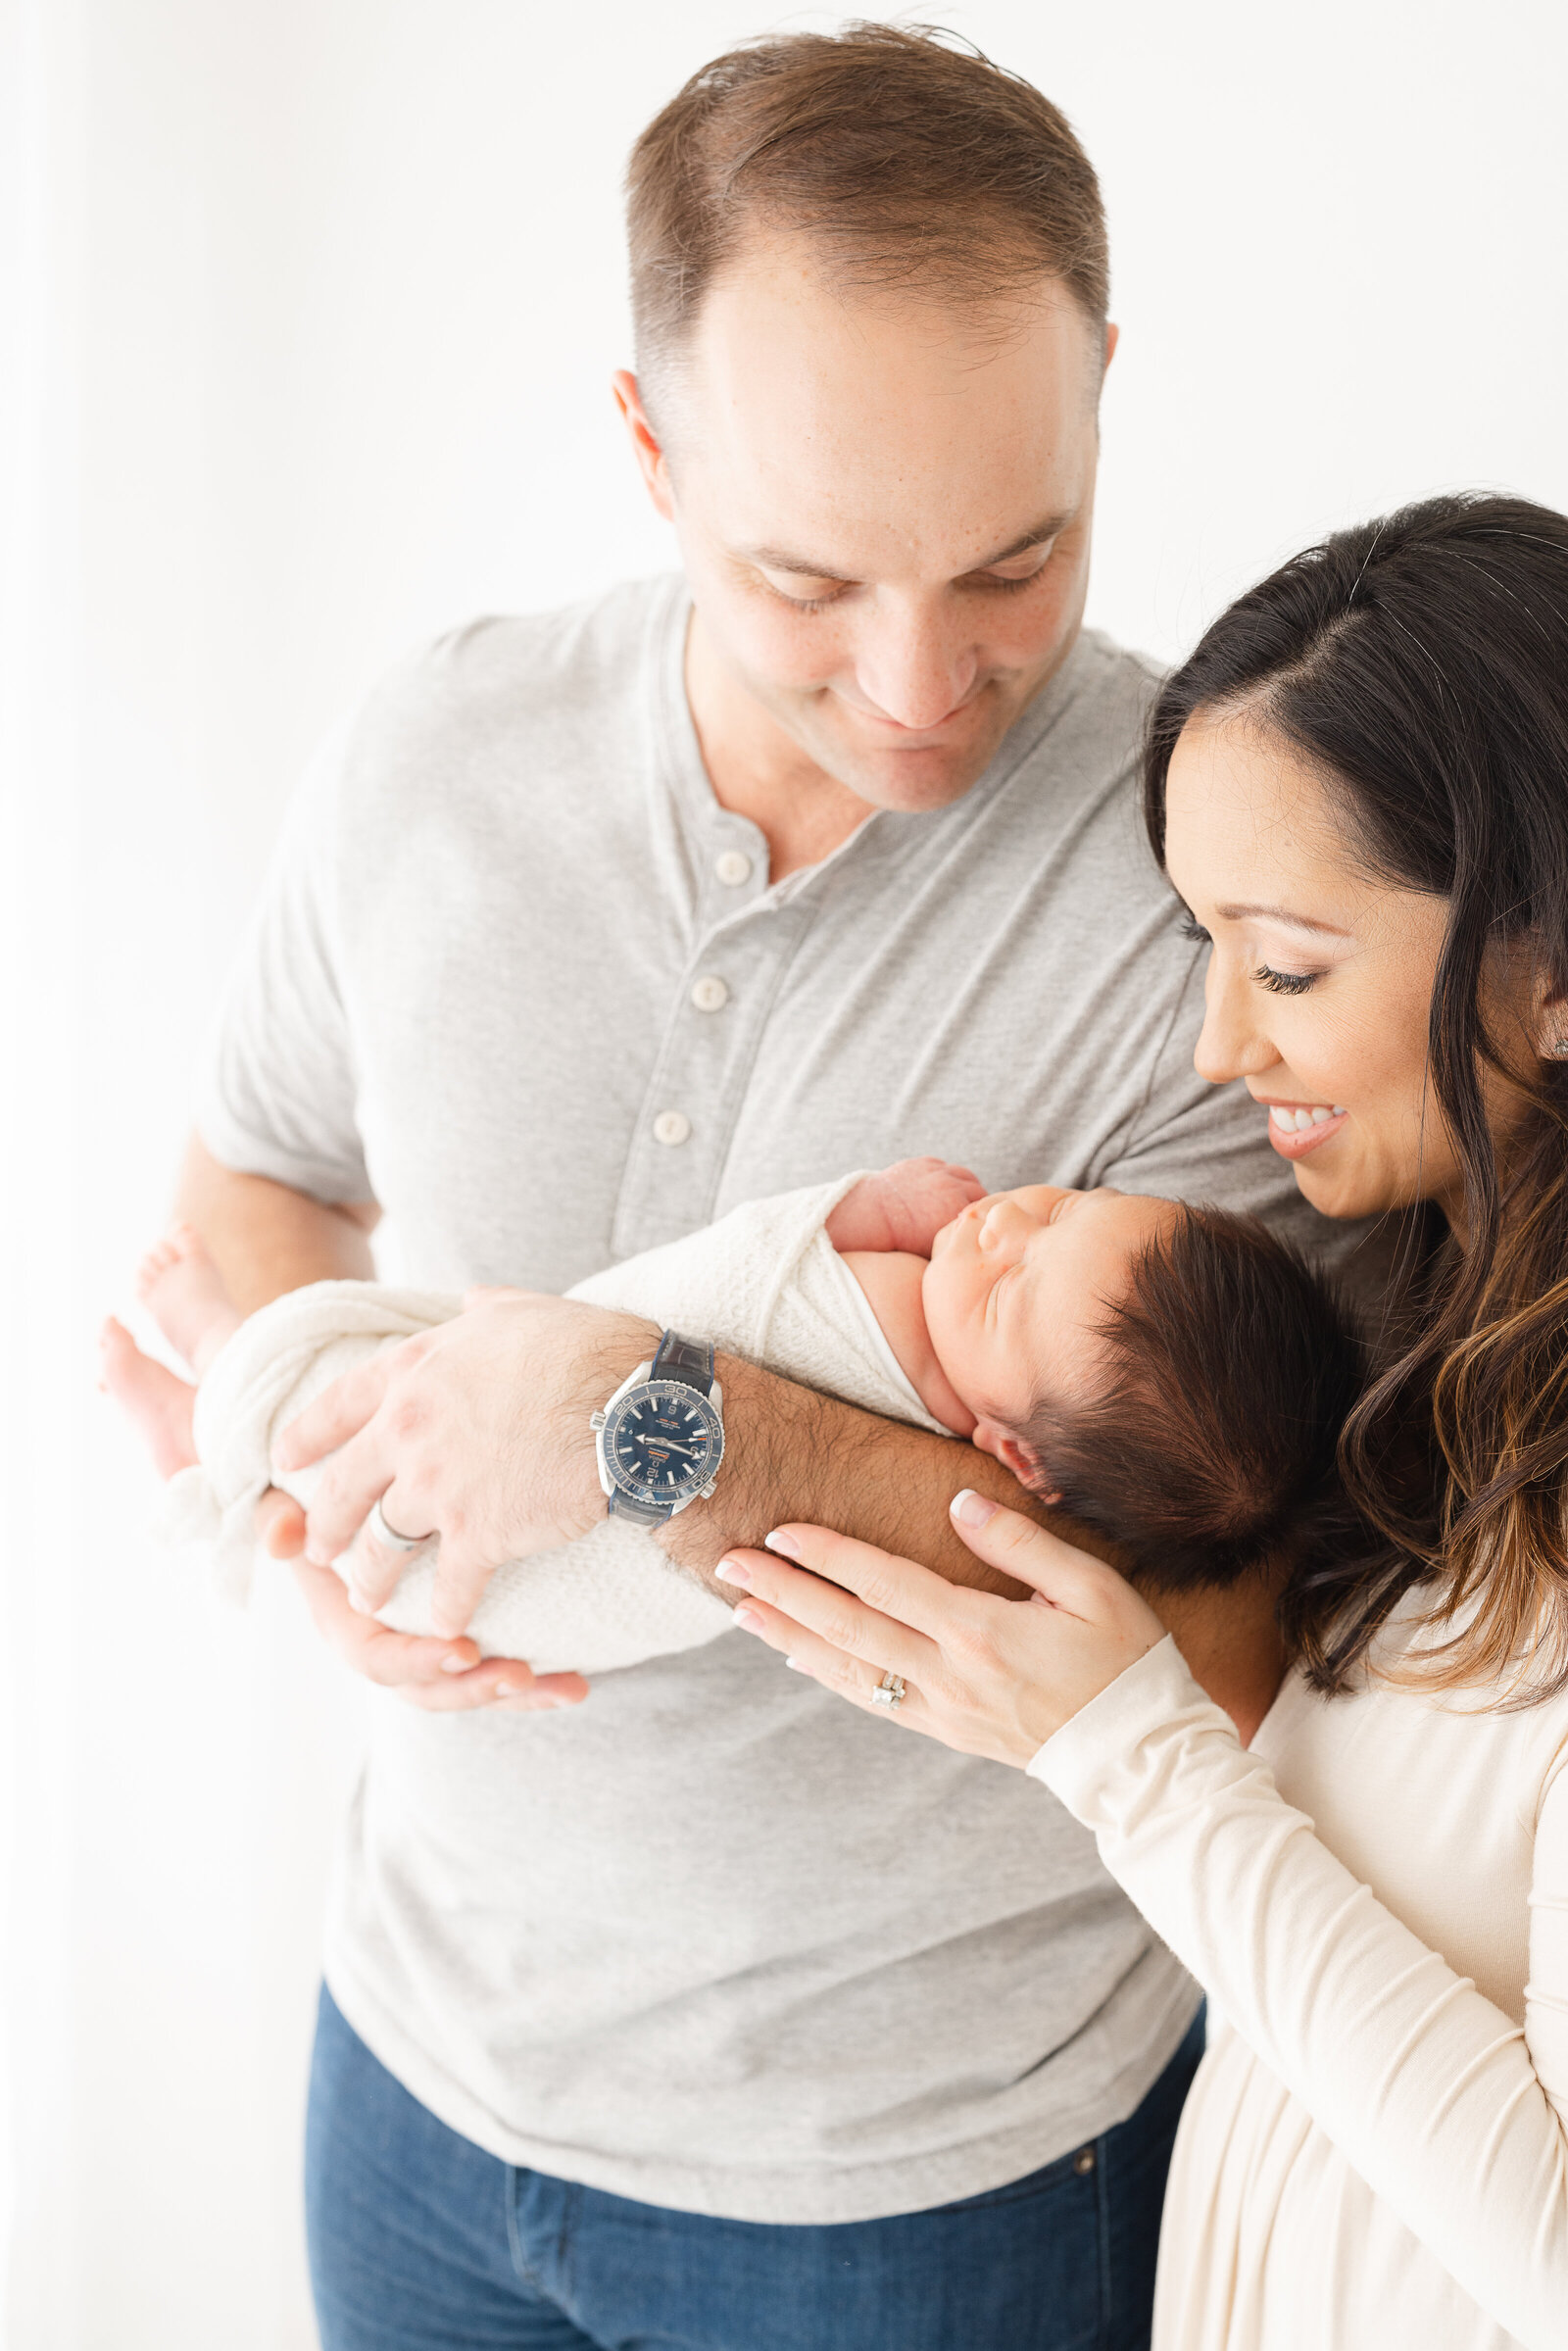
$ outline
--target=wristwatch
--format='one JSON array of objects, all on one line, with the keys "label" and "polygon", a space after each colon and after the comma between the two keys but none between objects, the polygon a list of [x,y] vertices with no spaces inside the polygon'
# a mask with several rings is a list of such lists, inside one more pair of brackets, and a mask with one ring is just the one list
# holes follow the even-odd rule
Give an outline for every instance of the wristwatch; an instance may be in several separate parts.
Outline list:
[{"label": "wristwatch", "polygon": [[724,1447],[721,1388],[713,1376],[714,1349],[710,1345],[665,1330],[655,1357],[637,1367],[592,1418],[601,1485],[608,1498],[608,1513],[649,1527],[660,1527],[696,1499],[710,1496]]}]

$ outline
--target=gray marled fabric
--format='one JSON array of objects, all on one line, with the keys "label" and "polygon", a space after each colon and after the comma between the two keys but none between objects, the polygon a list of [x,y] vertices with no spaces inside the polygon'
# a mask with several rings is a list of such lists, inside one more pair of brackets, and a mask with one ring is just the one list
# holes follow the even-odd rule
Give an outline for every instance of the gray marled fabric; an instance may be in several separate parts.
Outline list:
[{"label": "gray marled fabric", "polygon": [[[747,1200],[925,1151],[970,1162],[991,1184],[1101,1182],[1256,1208],[1307,1238],[1322,1234],[1244,1097],[1203,1087],[1190,1065],[1202,990],[1138,828],[1131,761],[1151,675],[1140,661],[1089,636],[960,805],[926,817],[879,813],[824,864],[770,888],[761,833],[712,801],[680,687],[685,589],[664,579],[562,614],[471,626],[395,674],[308,778],[221,1018],[199,1122],[217,1157],[334,1200],[374,1195],[394,1220],[406,1278],[436,1288],[502,1279],[556,1290]],[[744,2218],[822,2223],[913,2209],[1000,2185],[1125,2117],[1171,2055],[1193,2012],[1194,1988],[1099,1866],[1092,1838],[1023,1775],[888,1733],[738,1635],[602,1679],[581,1710],[544,1717],[440,1717],[386,1703],[344,1839],[327,1964],[334,1996],[372,2049],[440,2118],[497,2155],[636,2198]]]}]

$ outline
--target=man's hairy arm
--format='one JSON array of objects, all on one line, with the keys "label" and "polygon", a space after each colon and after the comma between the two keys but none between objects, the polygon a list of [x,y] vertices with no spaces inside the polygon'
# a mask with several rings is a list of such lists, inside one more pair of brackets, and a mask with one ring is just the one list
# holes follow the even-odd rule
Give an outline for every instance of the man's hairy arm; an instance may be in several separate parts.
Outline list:
[{"label": "man's hairy arm", "polygon": [[[711,1502],[694,1504],[674,1518],[659,1539],[670,1557],[707,1580],[728,1548],[756,1547],[772,1527],[792,1521],[826,1525],[925,1564],[948,1580],[1019,1597],[1025,1591],[979,1560],[952,1530],[948,1506],[960,1489],[971,1487],[1065,1532],[1064,1523],[1025,1491],[1002,1464],[964,1442],[887,1420],[774,1375],[740,1358],[720,1356],[715,1367],[724,1394],[725,1455]],[[1074,1526],[1072,1537],[1097,1546]],[[728,1587],[713,1588],[732,1600]]]},{"label": "man's hairy arm", "polygon": [[[658,1346],[658,1330],[634,1315],[539,1294],[494,1290],[476,1295],[465,1314],[383,1352],[319,1396],[278,1439],[278,1458],[294,1469],[331,1453],[310,1507],[310,1556],[324,1562],[363,1544],[370,1505],[383,1496],[394,1525],[440,1532],[433,1620],[455,1632],[465,1626],[496,1566],[571,1540],[604,1518],[589,1416]],[[706,1580],[730,1547],[755,1547],[772,1528],[790,1522],[824,1525],[920,1562],[950,1580],[1025,1597],[976,1558],[952,1531],[948,1506],[958,1490],[972,1486],[1102,1554],[1101,1543],[1025,1494],[999,1463],[973,1446],[881,1418],[723,1354],[715,1366],[724,1390],[725,1454],[712,1500],[686,1509],[660,1534],[669,1557]],[[1220,1703],[1260,1713],[1279,1678],[1279,1657],[1263,1616],[1238,1607],[1238,1594],[1202,1593],[1175,1605],[1148,1595],[1181,1641],[1190,1665]],[[378,1605],[400,1569],[373,1549],[357,1572],[369,1605]]]}]

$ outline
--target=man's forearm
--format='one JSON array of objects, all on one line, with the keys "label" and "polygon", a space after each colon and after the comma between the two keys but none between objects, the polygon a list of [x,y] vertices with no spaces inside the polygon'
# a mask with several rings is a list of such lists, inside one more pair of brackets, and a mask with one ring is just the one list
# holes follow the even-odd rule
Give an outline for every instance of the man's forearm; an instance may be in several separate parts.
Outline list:
[{"label": "man's forearm", "polygon": [[325,1204],[277,1182],[222,1167],[194,1136],[186,1152],[176,1196],[177,1214],[201,1235],[241,1310],[249,1313],[285,1292],[322,1279],[370,1279],[374,1269],[368,1237],[379,1214],[373,1203]]},{"label": "man's forearm", "polygon": [[720,1356],[716,1370],[724,1391],[725,1456],[711,1502],[694,1504],[671,1521],[660,1540],[670,1556],[707,1579],[729,1547],[758,1545],[770,1529],[788,1520],[824,1525],[921,1562],[952,1582],[1021,1596],[1021,1589],[978,1560],[953,1532],[948,1504],[963,1487],[976,1488],[1097,1550],[1101,1546],[1058,1513],[1048,1512],[996,1459],[965,1443],[884,1419],[778,1377],[740,1358]]}]

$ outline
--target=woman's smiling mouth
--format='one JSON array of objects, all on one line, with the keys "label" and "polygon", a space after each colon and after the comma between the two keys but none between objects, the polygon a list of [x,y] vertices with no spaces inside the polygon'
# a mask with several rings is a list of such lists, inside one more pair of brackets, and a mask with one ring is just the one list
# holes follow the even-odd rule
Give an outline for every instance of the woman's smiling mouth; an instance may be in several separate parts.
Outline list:
[{"label": "woman's smiling mouth", "polygon": [[1268,1128],[1269,1140],[1275,1151],[1288,1159],[1297,1160],[1317,1149],[1340,1132],[1348,1115],[1345,1106],[1306,1102],[1290,1102],[1271,1100],[1258,1105],[1269,1108]]}]

